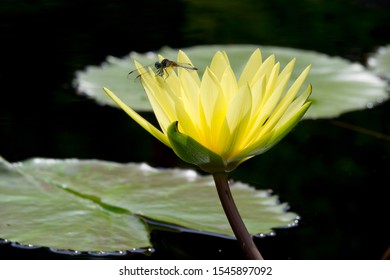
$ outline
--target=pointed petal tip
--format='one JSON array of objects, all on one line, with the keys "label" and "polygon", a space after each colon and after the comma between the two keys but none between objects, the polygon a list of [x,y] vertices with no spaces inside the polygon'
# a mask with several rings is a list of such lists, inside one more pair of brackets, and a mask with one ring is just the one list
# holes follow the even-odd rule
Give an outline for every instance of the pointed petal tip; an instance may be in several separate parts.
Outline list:
[{"label": "pointed petal tip", "polygon": [[190,59],[184,51],[180,50],[179,49],[177,57],[177,61],[181,63],[185,63],[192,64],[192,63]]},{"label": "pointed petal tip", "polygon": [[308,89],[311,95],[312,92],[312,88],[313,90],[312,84],[310,84],[308,85]]},{"label": "pointed petal tip", "polygon": [[105,87],[103,87],[103,89],[107,95],[111,96],[110,97],[114,95],[115,95],[112,91]]}]

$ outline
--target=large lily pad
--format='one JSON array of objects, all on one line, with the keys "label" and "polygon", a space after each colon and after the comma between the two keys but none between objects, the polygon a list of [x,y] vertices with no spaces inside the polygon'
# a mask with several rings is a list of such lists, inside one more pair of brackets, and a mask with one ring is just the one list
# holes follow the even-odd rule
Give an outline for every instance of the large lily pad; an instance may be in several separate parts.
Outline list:
[{"label": "large lily pad", "polygon": [[[1,159],[0,170],[0,238],[27,244],[82,251],[117,251],[150,246],[148,229],[144,223],[142,217],[191,229],[198,232],[212,233],[231,238],[233,235],[219,202],[211,176],[201,176],[190,170],[168,169],[156,169],[144,164],[122,164],[93,160],[67,160],[34,159],[12,165]],[[232,192],[249,231],[253,234],[264,234],[271,233],[273,228],[287,227],[296,224],[297,214],[286,211],[287,203],[279,203],[276,195],[269,195],[269,191],[261,191],[240,182],[232,183]]]},{"label": "large lily pad", "polygon": [[34,178],[34,174],[28,174],[20,171],[24,165],[10,165],[4,161],[0,161],[0,238],[15,241],[19,243],[37,245],[66,250],[89,251],[116,251],[127,249],[150,246],[148,235],[145,225],[140,219],[125,212],[121,213],[106,210],[100,205],[91,200],[74,195],[62,189],[42,178]]},{"label": "large lily pad", "polygon": [[[353,63],[339,57],[332,57],[312,51],[300,50],[288,48],[250,45],[211,45],[206,46],[197,46],[183,49],[189,56],[201,75],[206,67],[210,64],[212,57],[217,50],[225,50],[228,54],[233,69],[238,77],[251,53],[257,48],[261,49],[264,58],[274,53],[283,66],[293,58],[298,58],[292,78],[296,78],[307,65],[311,64],[312,68],[306,83],[313,84],[313,92],[311,97],[313,104],[304,117],[310,119],[335,117],[346,112],[369,108],[389,98],[386,92],[386,83],[378,77],[364,68],[361,64]],[[89,66],[83,71],[77,72],[75,82],[78,92],[88,95],[101,103],[116,106],[103,92],[102,87],[108,87],[113,91],[126,103],[137,111],[150,111],[151,107],[140,83],[126,77],[129,71],[134,69],[133,63],[134,59],[145,65],[153,64],[157,59],[157,53],[140,54],[133,52],[123,58],[107,57],[107,61],[101,66]],[[163,56],[175,60],[178,51],[166,47],[157,52]]]}]

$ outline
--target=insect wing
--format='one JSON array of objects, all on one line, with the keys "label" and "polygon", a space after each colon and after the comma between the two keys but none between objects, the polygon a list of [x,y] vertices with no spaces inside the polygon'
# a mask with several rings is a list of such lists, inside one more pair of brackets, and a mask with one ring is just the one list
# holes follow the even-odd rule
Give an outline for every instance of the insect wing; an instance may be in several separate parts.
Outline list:
[{"label": "insect wing", "polygon": [[184,68],[190,70],[198,70],[198,68],[197,68],[192,65],[188,63],[176,63],[175,67],[179,67]]},{"label": "insect wing", "polygon": [[128,73],[127,78],[134,81],[135,82],[140,82],[143,75],[147,74],[150,68],[157,74],[158,69],[155,68],[155,64],[154,63],[147,65],[142,65],[143,69],[141,73],[136,69],[132,70]]}]

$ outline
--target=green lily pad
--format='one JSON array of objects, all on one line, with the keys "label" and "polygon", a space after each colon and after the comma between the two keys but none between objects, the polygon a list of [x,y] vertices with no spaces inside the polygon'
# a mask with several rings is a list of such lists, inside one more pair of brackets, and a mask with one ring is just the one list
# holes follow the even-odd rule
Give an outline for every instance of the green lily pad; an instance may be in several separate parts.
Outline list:
[{"label": "green lily pad", "polygon": [[374,71],[374,73],[387,79],[390,79],[390,45],[379,48],[376,53],[371,55],[368,60],[368,64],[370,69]]},{"label": "green lily pad", "polygon": [[23,244],[30,244],[56,248],[64,250],[91,251],[107,251],[111,252],[127,249],[151,246],[145,224],[137,217],[133,216],[126,212],[120,213],[109,211],[93,201],[78,196],[57,187],[55,183],[22,171],[24,164],[11,165],[0,158],[0,238],[17,242]]},{"label": "green lily pad", "polygon": [[[69,160],[33,159],[20,163],[10,164],[0,159],[0,238],[27,244],[82,251],[117,251],[150,246],[148,229],[143,222],[143,217],[153,220],[188,228],[196,232],[213,233],[221,236],[230,237],[234,236],[220,204],[213,181],[212,176],[201,176],[192,170],[169,169],[156,169],[144,164],[127,163],[123,164],[94,160]],[[261,191],[240,182],[234,182],[232,186],[232,192],[249,231],[253,234],[270,234],[273,228],[289,227],[296,224],[298,214],[286,212],[287,204],[278,202],[278,198],[267,191]]]},{"label": "green lily pad", "polygon": [[[296,78],[307,65],[311,64],[312,68],[306,83],[305,88],[309,82],[313,85],[313,92],[311,96],[313,104],[303,118],[310,119],[336,117],[343,113],[369,108],[387,99],[386,83],[374,74],[364,68],[361,64],[353,63],[339,57],[333,57],[312,51],[301,50],[288,48],[250,45],[209,45],[205,46],[197,46],[183,49],[191,59],[201,76],[206,67],[210,64],[212,57],[217,50],[225,50],[228,54],[233,69],[238,77],[241,72],[248,58],[256,48],[260,48],[264,58],[272,54],[276,54],[276,60],[280,62],[282,67],[293,58],[297,58],[292,80]],[[108,57],[106,62],[101,66],[89,66],[83,71],[77,71],[75,83],[78,92],[91,97],[100,103],[116,106],[105,94],[101,87],[107,87],[118,95],[124,102],[137,111],[150,111],[151,108],[141,83],[133,79],[128,79],[127,74],[134,69],[134,59],[145,65],[149,65],[158,60],[156,53],[141,54],[134,52],[123,58]],[[166,47],[157,52],[165,57],[175,60],[177,55],[177,51]]]}]

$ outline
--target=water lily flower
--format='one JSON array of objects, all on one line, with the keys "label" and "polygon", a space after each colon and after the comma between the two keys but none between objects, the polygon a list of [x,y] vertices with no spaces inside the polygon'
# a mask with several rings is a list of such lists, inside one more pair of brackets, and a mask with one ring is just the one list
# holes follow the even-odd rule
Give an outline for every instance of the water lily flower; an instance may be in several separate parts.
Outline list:
[{"label": "water lily flower", "polygon": [[[276,56],[272,55],[263,61],[260,50],[258,49],[253,52],[238,80],[231,67],[226,53],[219,51],[213,57],[210,66],[206,68],[201,80],[197,71],[179,68],[175,70],[171,67],[166,69],[167,75],[163,76],[157,75],[150,69],[144,69],[139,63],[135,62],[138,72],[142,73],[141,80],[159,124],[160,128],[156,128],[123,102],[112,92],[104,87],[105,92],[133,119],[164,144],[171,148],[182,160],[196,165],[208,173],[229,172],[236,168],[239,164],[252,157],[263,153],[280,141],[300,120],[311,104],[308,100],[311,92],[310,84],[302,93],[300,90],[309,72],[310,66],[305,69],[293,83],[289,83],[295,62],[294,58],[280,72],[280,63],[274,61]],[[177,61],[184,63],[193,64],[183,51],[179,51]]]}]

